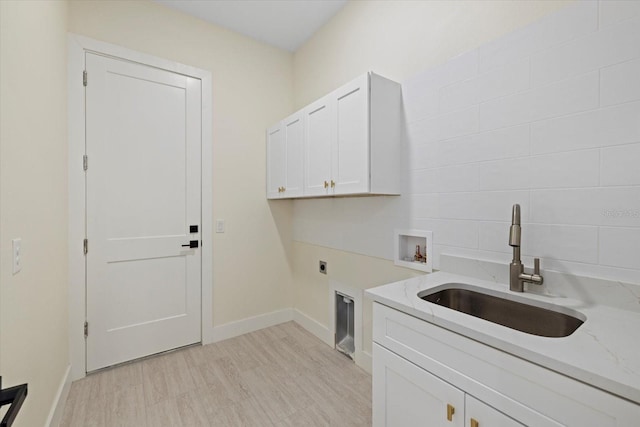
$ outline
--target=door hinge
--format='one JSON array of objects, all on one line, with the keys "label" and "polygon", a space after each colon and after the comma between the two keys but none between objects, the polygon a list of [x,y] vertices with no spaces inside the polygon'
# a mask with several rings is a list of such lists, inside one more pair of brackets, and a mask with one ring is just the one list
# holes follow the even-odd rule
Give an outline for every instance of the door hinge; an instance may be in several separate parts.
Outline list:
[{"label": "door hinge", "polygon": [[83,242],[83,251],[85,255],[88,253],[88,239],[85,238]]},{"label": "door hinge", "polygon": [[88,157],[87,155],[83,155],[83,170],[86,171],[87,171],[88,167]]},{"label": "door hinge", "polygon": [[83,86],[87,87],[87,71],[85,70],[83,70]]},{"label": "door hinge", "polygon": [[88,336],[88,323],[86,320],[84,323],[84,337],[87,338]]}]

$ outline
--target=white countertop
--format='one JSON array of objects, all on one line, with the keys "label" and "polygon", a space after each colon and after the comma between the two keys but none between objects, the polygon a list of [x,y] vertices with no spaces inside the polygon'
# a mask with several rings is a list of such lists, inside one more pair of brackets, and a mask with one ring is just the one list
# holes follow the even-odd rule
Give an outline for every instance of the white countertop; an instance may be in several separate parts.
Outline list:
[{"label": "white countertop", "polygon": [[[444,272],[438,272],[366,290],[367,296],[380,303],[540,365],[640,404],[640,313],[568,298],[509,291],[507,284],[498,284],[470,277]],[[532,335],[515,330],[419,299],[417,294],[422,291],[434,289],[448,283],[461,283],[500,292],[502,297],[519,300],[523,298],[543,304],[553,304],[562,308],[556,311],[576,310],[586,317],[586,321],[570,336],[561,338],[551,338]]]}]

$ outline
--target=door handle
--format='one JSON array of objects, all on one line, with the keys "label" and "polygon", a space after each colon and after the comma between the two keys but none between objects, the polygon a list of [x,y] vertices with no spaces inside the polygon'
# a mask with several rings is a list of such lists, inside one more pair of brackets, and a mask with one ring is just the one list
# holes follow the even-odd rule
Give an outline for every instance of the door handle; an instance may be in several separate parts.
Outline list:
[{"label": "door handle", "polygon": [[199,241],[197,240],[190,240],[189,244],[186,244],[182,245],[182,247],[197,248],[199,247]]}]

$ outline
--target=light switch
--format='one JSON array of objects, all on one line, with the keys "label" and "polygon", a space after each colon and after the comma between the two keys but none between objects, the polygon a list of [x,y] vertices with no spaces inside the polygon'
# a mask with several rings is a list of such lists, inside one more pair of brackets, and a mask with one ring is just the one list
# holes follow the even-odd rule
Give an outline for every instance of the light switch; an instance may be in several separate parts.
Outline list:
[{"label": "light switch", "polygon": [[219,219],[217,220],[216,221],[216,233],[224,233],[225,231],[225,223],[224,219]]},{"label": "light switch", "polygon": [[12,240],[13,263],[13,273],[14,275],[21,271],[22,260],[21,245],[21,238],[17,238]]}]

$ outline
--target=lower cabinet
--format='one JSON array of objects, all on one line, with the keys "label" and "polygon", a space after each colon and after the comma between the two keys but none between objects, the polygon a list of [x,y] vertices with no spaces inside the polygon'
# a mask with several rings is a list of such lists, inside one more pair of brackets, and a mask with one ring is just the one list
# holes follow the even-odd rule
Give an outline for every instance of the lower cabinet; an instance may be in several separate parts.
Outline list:
[{"label": "lower cabinet", "polygon": [[524,425],[496,410],[428,372],[379,345],[374,343],[373,354],[373,425],[377,427],[386,426],[392,427],[396,426],[409,427],[415,426],[452,427],[515,427]]},{"label": "lower cabinet", "polygon": [[581,426],[606,427],[621,427],[640,426],[640,405],[546,368],[381,304],[373,303],[373,422],[374,426],[487,427],[527,426],[538,427]]},{"label": "lower cabinet", "polygon": [[374,343],[373,354],[373,426],[401,426],[405,427],[420,426],[441,426],[464,427],[464,396],[463,392],[397,355]]}]

